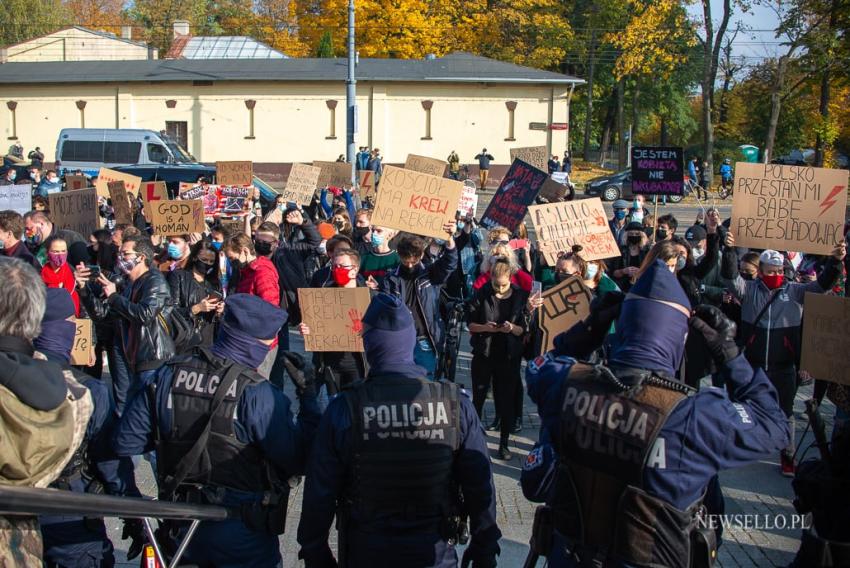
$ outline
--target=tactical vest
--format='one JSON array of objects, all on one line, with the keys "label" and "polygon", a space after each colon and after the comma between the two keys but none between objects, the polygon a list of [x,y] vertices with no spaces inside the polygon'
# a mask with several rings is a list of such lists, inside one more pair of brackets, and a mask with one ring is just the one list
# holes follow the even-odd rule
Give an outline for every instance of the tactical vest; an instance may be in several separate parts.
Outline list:
[{"label": "tactical vest", "polygon": [[583,364],[574,364],[564,388],[560,432],[556,442],[559,455],[563,457],[559,466],[553,505],[557,530],[585,552],[645,566],[671,568],[688,566],[690,558],[690,534],[696,523],[696,512],[702,500],[681,511],[642,490],[644,468],[664,423],[686,394],[659,386],[642,384],[624,391],[600,376],[593,367]]},{"label": "tactical vest", "polygon": [[[264,380],[259,374],[243,366],[233,382],[226,384],[226,375],[232,364],[204,349],[198,349],[195,356],[177,357],[168,363],[173,373],[167,404],[172,411],[172,427],[168,436],[160,436],[157,445],[158,473],[161,481],[177,475],[179,484],[221,487],[250,492],[262,492],[269,488],[266,459],[255,446],[241,442],[236,436],[234,427],[239,401],[246,387]],[[199,458],[184,476],[177,472],[179,464],[204,434],[209,421],[211,427]],[[223,401],[213,414],[213,402],[220,385],[226,389]]]},{"label": "tactical vest", "polygon": [[456,505],[452,472],[455,455],[460,445],[458,389],[454,384],[417,379],[373,377],[344,392],[352,418],[354,453],[352,483],[347,496],[354,508],[371,517],[377,514],[398,514],[409,518],[438,516],[447,516]]}]

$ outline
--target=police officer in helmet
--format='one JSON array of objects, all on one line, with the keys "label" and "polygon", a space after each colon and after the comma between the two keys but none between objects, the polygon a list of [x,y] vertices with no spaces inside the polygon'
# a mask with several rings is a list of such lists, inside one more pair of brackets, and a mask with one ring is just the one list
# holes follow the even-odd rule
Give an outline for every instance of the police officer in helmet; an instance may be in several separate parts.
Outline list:
[{"label": "police officer in helmet", "polygon": [[[554,545],[555,550],[541,550],[555,567],[576,565],[689,567],[711,565],[716,549],[710,524],[700,521],[706,489],[720,470],[742,466],[764,457],[785,446],[791,429],[779,407],[777,393],[761,370],[752,370],[734,342],[735,326],[714,307],[700,306],[692,318],[688,299],[668,265],[657,259],[646,268],[621,305],[596,306],[587,319],[559,337],[555,349],[531,363],[527,372],[528,393],[538,407],[543,425],[543,443],[531,453],[522,474],[525,494],[538,494],[549,503],[550,521],[539,526],[554,526],[553,534],[536,536],[536,541]],[[697,334],[725,380],[728,391],[711,387],[696,392],[673,379],[682,359],[687,333]],[[578,362],[599,345],[619,312],[607,366],[592,366]],[[556,462],[554,475],[547,475],[547,460]],[[541,485],[531,488],[532,477]]]},{"label": "police officer in helmet", "polygon": [[462,560],[477,568],[495,566],[501,534],[495,522],[495,492],[489,458],[482,428],[469,398],[453,383],[427,381],[425,370],[414,363],[416,331],[411,313],[401,299],[384,293],[375,296],[364,316],[362,334],[369,371],[366,381],[357,382],[330,403],[321,422],[312,452],[305,485],[303,507],[298,534],[302,557],[308,568],[338,566],[327,543],[331,524],[336,514],[339,534],[339,565],[351,567],[457,567],[455,543],[462,539],[462,519],[469,516],[471,540]]},{"label": "police officer in helmet", "polygon": [[257,373],[288,314],[254,295],[236,294],[227,298],[218,336],[211,348],[197,348],[192,354],[174,358],[159,370],[151,387],[131,400],[120,421],[115,440],[116,449],[123,455],[135,455],[157,449],[157,475],[160,498],[240,508],[241,519],[201,523],[186,552],[185,561],[201,566],[275,567],[280,565],[279,536],[283,531],[288,497],[287,477],[303,474],[307,455],[320,418],[314,385],[302,373],[303,362],[294,357],[287,358],[288,370],[295,382],[301,410],[294,421],[288,396]]}]

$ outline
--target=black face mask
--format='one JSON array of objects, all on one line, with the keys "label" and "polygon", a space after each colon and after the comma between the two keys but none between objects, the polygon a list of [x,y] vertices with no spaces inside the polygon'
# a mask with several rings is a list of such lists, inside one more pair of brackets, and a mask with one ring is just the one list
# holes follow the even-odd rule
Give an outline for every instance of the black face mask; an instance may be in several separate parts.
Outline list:
[{"label": "black face mask", "polygon": [[261,256],[267,256],[271,254],[273,249],[273,243],[266,241],[255,241],[254,245],[256,253]]},{"label": "black face mask", "polygon": [[571,275],[563,273],[555,273],[554,278],[557,283],[560,283],[564,281],[571,276]]},{"label": "black face mask", "polygon": [[743,273],[743,272],[739,275],[746,281],[752,281],[754,280],[754,276],[752,274],[748,273]]},{"label": "black face mask", "polygon": [[419,266],[415,266],[411,268],[401,264],[399,267],[399,275],[404,278],[409,279],[416,275],[418,267]]},{"label": "black face mask", "polygon": [[656,231],[656,235],[658,240],[662,240],[666,239],[668,234],[666,230],[662,229],[657,229]]},{"label": "black face mask", "polygon": [[199,274],[205,276],[213,273],[215,265],[208,264],[200,260],[195,260],[193,266],[193,270]]},{"label": "black face mask", "polygon": [[627,244],[632,245],[640,245],[642,238],[639,236],[630,235],[632,236],[627,236]]}]

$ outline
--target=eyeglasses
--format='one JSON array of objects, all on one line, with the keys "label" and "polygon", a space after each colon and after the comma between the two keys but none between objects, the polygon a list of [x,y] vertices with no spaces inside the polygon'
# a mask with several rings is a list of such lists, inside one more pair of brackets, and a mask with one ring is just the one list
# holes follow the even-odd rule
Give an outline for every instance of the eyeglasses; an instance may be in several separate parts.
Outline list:
[{"label": "eyeglasses", "polygon": [[119,254],[122,258],[127,259],[137,256],[137,253],[133,251],[120,251]]},{"label": "eyeglasses", "polygon": [[509,240],[491,240],[489,245],[507,245],[509,244]]},{"label": "eyeglasses", "polygon": [[356,268],[352,265],[334,265],[334,268],[338,268],[350,270],[354,268]]}]

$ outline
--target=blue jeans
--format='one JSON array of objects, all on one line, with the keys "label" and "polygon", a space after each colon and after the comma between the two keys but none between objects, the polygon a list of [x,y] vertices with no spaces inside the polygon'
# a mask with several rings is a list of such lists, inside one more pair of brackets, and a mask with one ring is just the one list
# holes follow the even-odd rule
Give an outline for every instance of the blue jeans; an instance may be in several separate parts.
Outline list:
[{"label": "blue jeans", "polygon": [[421,337],[417,339],[414,351],[414,362],[418,365],[426,369],[427,373],[427,378],[433,381],[437,362],[436,352],[427,337]]}]

